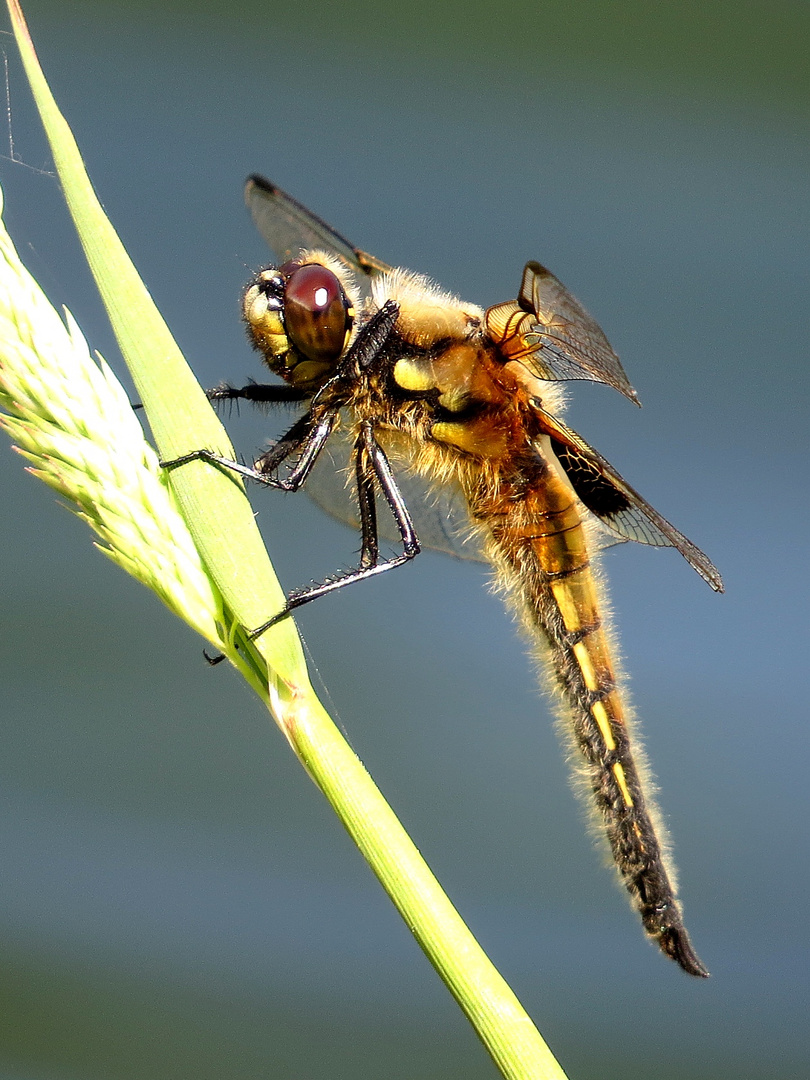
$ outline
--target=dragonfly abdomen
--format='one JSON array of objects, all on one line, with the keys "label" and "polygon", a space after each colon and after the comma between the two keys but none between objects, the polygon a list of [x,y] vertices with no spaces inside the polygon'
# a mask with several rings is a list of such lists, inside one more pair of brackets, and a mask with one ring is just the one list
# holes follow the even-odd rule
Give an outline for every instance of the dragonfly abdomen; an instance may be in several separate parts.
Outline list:
[{"label": "dragonfly abdomen", "polygon": [[474,510],[479,521],[487,521],[492,556],[508,593],[514,598],[533,639],[541,650],[558,702],[562,724],[574,747],[589,794],[621,879],[631,896],[648,934],[687,972],[704,977],[707,972],[692,949],[677,900],[673,875],[665,864],[656,812],[649,802],[627,729],[627,715],[612,650],[605,606],[576,499],[568,485],[550,467],[532,484],[521,483],[516,490],[502,484],[487,513],[485,497]]}]

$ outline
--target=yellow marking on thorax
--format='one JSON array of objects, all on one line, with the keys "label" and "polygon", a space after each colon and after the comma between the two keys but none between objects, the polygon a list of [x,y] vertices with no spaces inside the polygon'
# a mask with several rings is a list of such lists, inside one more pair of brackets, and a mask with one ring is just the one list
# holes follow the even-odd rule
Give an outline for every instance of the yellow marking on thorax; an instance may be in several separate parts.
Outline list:
[{"label": "yellow marking on thorax", "polygon": [[444,421],[435,423],[431,429],[431,437],[456,448],[474,457],[496,459],[504,457],[509,450],[509,429],[493,423],[491,419],[485,416],[471,420],[454,422]]},{"label": "yellow marking on thorax", "polygon": [[461,412],[472,405],[502,405],[505,393],[495,382],[485,361],[487,349],[477,341],[463,340],[446,346],[437,356],[405,356],[397,360],[393,369],[394,380],[404,390],[414,393],[437,392],[439,405],[450,412]]},{"label": "yellow marking on thorax", "polygon": [[408,357],[404,357],[397,360],[394,366],[393,375],[395,382],[404,390],[414,393],[425,393],[435,388],[436,382],[432,362]]},{"label": "yellow marking on thorax", "polygon": [[468,333],[466,338],[447,344],[432,354],[400,357],[393,366],[393,379],[406,392],[418,394],[434,393],[436,404],[447,413],[459,415],[459,420],[441,419],[431,425],[429,431],[430,438],[480,460],[498,460],[508,457],[514,446],[514,415],[509,398],[497,381],[487,346]]}]

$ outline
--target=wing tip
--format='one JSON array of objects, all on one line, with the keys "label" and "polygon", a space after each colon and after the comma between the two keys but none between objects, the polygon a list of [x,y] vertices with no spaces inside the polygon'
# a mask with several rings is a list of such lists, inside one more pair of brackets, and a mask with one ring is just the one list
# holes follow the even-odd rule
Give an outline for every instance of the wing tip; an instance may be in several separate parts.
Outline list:
[{"label": "wing tip", "polygon": [[260,174],[254,173],[249,175],[244,184],[244,199],[246,204],[250,209],[254,193],[257,191],[264,195],[271,197],[275,197],[283,193],[279,187]]},{"label": "wing tip", "polygon": [[712,565],[712,573],[707,577],[707,581],[715,592],[719,594],[725,594],[725,586],[721,576],[717,570]]},{"label": "wing tip", "polygon": [[245,188],[258,187],[270,193],[274,193],[278,191],[278,187],[261,174],[253,173],[248,176],[245,182]]},{"label": "wing tip", "polygon": [[691,558],[686,555],[687,559],[696,571],[716,593],[721,594],[725,593],[725,588],[723,580],[720,573],[708,557],[698,549],[695,549],[700,558]]}]

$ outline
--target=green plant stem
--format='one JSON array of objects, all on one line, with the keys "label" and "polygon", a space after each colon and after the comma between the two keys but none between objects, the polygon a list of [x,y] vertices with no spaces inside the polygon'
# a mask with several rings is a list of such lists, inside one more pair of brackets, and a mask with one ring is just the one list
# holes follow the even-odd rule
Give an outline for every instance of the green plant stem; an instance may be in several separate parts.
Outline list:
[{"label": "green plant stem", "polygon": [[564,1080],[565,1074],[511,989],[490,961],[437,882],[430,869],[363,767],[318,702],[301,701],[277,708],[292,744],[316,784],[324,793],[401,914],[408,927],[459,1004],[504,1077],[516,1080]]}]

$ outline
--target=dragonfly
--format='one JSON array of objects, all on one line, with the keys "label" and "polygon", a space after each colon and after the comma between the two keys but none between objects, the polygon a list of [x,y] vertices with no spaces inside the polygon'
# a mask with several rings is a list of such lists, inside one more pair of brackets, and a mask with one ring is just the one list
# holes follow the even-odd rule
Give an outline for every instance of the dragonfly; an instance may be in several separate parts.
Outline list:
[{"label": "dragonfly", "polygon": [[[278,260],[258,272],[244,290],[242,308],[248,338],[281,383],[218,387],[208,393],[216,401],[246,400],[261,405],[301,401],[304,413],[250,468],[202,450],[194,454],[276,488],[294,492],[310,481],[314,497],[333,513],[337,469],[328,449],[336,445],[347,452],[361,547],[358,566],[290,594],[285,609],[253,632],[257,634],[304,603],[412,560],[424,544],[488,560],[543,663],[547,685],[572,746],[576,770],[622,881],[649,937],[689,975],[707,977],[685,927],[668,849],[642,758],[633,745],[633,718],[618,665],[598,562],[601,548],[627,539],[658,547],[675,547],[714,591],[723,592],[722,579],[709,558],[635,492],[610,463],[563,421],[563,382],[583,380],[606,384],[638,404],[637,395],[599,325],[550,271],[534,260],[524,267],[517,298],[483,309],[447,293],[423,275],[389,265],[354,246],[308,209],[263,177],[254,174],[246,183],[246,206]],[[384,556],[379,540],[394,536],[400,550]]]}]

